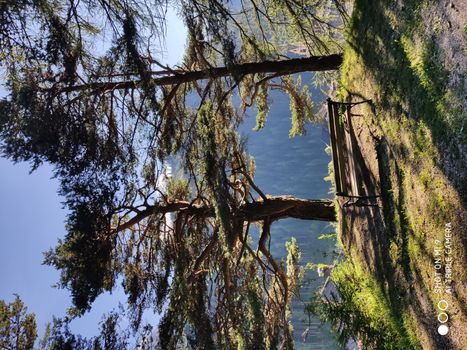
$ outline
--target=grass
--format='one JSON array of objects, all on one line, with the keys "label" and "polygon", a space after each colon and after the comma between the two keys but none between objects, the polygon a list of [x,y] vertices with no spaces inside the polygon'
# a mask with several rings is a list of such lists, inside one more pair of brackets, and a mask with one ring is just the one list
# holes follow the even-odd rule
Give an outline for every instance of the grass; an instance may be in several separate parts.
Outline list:
[{"label": "grass", "polygon": [[[345,313],[339,308],[339,314],[343,316],[342,322],[348,327],[347,331],[341,328],[341,332],[352,334],[356,339],[360,339],[368,346],[376,347],[380,349],[421,349],[417,339],[407,326],[405,319],[399,318],[385,297],[385,293],[377,279],[374,278],[358,260],[353,262],[349,260],[339,265],[333,272],[332,277],[334,282],[339,291],[342,299],[341,303],[346,305]],[[345,345],[346,337],[342,339]]]},{"label": "grass", "polygon": [[[462,324],[466,319],[466,290],[460,287],[457,294],[444,296],[449,299],[451,318],[449,335],[443,338],[436,334],[436,305],[441,297],[433,289],[433,252],[436,240],[442,240],[445,224],[452,221],[454,228],[453,257],[457,264],[453,278],[461,285],[467,276],[463,268],[466,262],[465,238],[462,234],[465,224],[462,218],[467,200],[467,168],[463,152],[467,144],[467,117],[462,108],[462,100],[466,93],[460,83],[450,82],[450,72],[446,70],[436,38],[444,29],[441,22],[427,23],[425,14],[435,10],[435,6],[426,1],[404,1],[400,7],[381,1],[357,0],[348,30],[348,46],[344,53],[344,61],[341,71],[341,97],[355,96],[373,99],[374,105],[365,110],[368,122],[378,133],[381,142],[377,148],[379,172],[382,191],[382,219],[384,223],[378,242],[381,253],[375,257],[378,266],[367,266],[368,261],[359,250],[351,246],[345,246],[349,261],[334,274],[335,281],[342,279],[342,275],[355,277],[360,286],[352,302],[357,311],[365,299],[381,306],[367,309],[369,321],[380,314],[384,322],[375,324],[375,331],[397,333],[397,349],[432,349],[443,348],[462,349],[463,340]],[[345,232],[353,230],[345,218],[340,218],[341,235],[359,235],[359,232]],[[391,339],[382,337],[376,348],[391,349]]]}]

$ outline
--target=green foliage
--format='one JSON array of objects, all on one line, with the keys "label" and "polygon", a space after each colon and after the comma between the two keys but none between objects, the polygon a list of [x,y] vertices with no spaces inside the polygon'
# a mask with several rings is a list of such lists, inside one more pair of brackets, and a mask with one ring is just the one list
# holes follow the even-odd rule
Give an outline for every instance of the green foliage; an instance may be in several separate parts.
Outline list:
[{"label": "green foliage", "polygon": [[256,120],[256,124],[253,130],[257,131],[261,130],[264,126],[266,122],[267,116],[269,111],[268,90],[267,86],[263,83],[258,89],[258,93],[255,100],[256,104],[257,111]]},{"label": "green foliage", "polygon": [[332,232],[330,233],[322,234],[317,238],[321,240],[322,239],[335,239],[337,237],[337,233],[336,232]]},{"label": "green foliage", "polygon": [[302,3],[288,0],[269,0],[265,1],[251,1],[247,6],[251,14],[247,19],[248,26],[255,28],[252,33],[257,38],[258,46],[268,53],[276,51],[285,54],[289,45],[295,43],[300,43],[307,47],[311,54],[325,54],[332,52],[340,51],[343,40],[342,31],[346,16],[343,6],[344,2],[338,1],[334,2],[324,1],[318,1]]},{"label": "green foliage", "polygon": [[[248,330],[251,336],[250,348],[261,349],[265,347],[264,343],[264,339],[262,336],[262,330],[265,320],[265,316],[262,309],[261,287],[259,278],[257,278],[248,285],[248,288],[246,294],[246,298],[248,310],[248,324],[249,328]],[[242,348],[247,349],[246,344]]]},{"label": "green foliage", "polygon": [[130,333],[126,330],[122,330],[120,323],[121,319],[116,312],[111,312],[100,321],[99,334],[95,337],[89,339],[72,333],[69,328],[69,323],[65,320],[54,318],[52,322],[47,324],[46,330],[39,344],[41,350],[125,350],[130,348],[129,343]]},{"label": "green foliage", "polygon": [[419,345],[410,338],[398,319],[393,313],[391,306],[387,301],[386,296],[380,288],[378,282],[360,267],[353,264],[349,261],[345,261],[332,270],[331,279],[335,286],[337,294],[332,294],[330,298],[324,300],[321,295],[317,295],[309,307],[308,310],[320,316],[323,321],[330,322],[335,329],[339,343],[343,345],[351,338],[361,340],[365,349],[419,349]]},{"label": "green foliage", "polygon": [[9,349],[26,350],[33,349],[35,340],[37,337],[37,332],[35,316],[33,313],[27,313],[27,308],[21,300],[18,295],[15,295],[15,300],[7,305],[5,301],[0,300],[0,348],[5,349]]},{"label": "green foliage", "polygon": [[[290,241],[285,244],[287,252],[286,269],[286,273],[288,282],[288,286],[290,295],[293,295],[297,291],[304,276],[305,272],[305,268],[299,266],[299,263],[301,256],[298,245],[295,238],[293,236]],[[283,330],[284,336],[283,346],[288,349],[294,349],[294,342],[292,336],[293,332],[293,328],[290,322],[287,325],[287,329]],[[289,317],[290,315],[290,310],[287,304],[286,316]]]},{"label": "green foliage", "polygon": [[168,180],[167,189],[167,196],[169,202],[177,200],[189,200],[190,198],[189,181],[184,178],[173,178],[173,177]]},{"label": "green foliage", "polygon": [[92,342],[78,335],[79,336],[74,335],[69,329],[68,323],[60,319],[54,318],[52,324],[47,324],[46,330],[44,335],[40,342],[40,348],[46,350],[72,350],[76,349],[78,350],[93,349],[95,350],[100,349],[92,346]]},{"label": "green foliage", "polygon": [[303,278],[304,274],[304,268],[298,266],[301,256],[301,254],[297,243],[295,237],[292,237],[291,240],[286,242],[285,244],[287,252],[287,263],[286,268],[287,276],[290,282],[289,283],[290,288],[293,290],[298,287],[300,282]]},{"label": "green foliage", "polygon": [[112,312],[103,319],[100,324],[100,333],[97,337],[93,339],[93,345],[95,349],[102,349],[123,350],[129,348],[129,334],[128,330],[122,330],[120,322],[121,321],[120,317],[116,312]]},{"label": "green foliage", "polygon": [[292,77],[283,78],[283,86],[290,98],[291,125],[291,129],[289,132],[289,137],[293,137],[305,134],[305,122],[314,120],[312,108],[313,104],[311,98],[307,85],[302,85],[300,76],[294,81]]},{"label": "green foliage", "polygon": [[[70,331],[68,321],[60,319],[54,318],[52,323],[47,324],[44,335],[39,342],[39,349],[44,350],[99,350],[103,349],[112,350],[123,350],[129,348],[129,331],[121,331],[120,318],[117,313],[112,312],[103,319],[100,324],[100,334],[90,340],[74,334]],[[15,301],[7,304],[2,300],[0,300],[0,347],[3,349],[13,349],[22,350],[33,349],[37,335],[35,316],[33,313],[27,313],[27,308],[18,296],[16,295]]]},{"label": "green foliage", "polygon": [[[216,216],[222,227],[222,234],[226,237],[230,250],[233,243],[232,230],[232,220],[229,205],[229,200],[230,196],[228,192],[226,169],[226,153],[230,151],[230,146],[234,145],[235,139],[231,139],[232,134],[229,132],[228,125],[220,120],[213,112],[213,105],[207,104],[201,107],[198,111],[198,119],[199,135],[202,145],[202,155],[204,163],[204,177],[214,197],[215,204]],[[232,145],[228,144],[232,141]]]},{"label": "green foliage", "polygon": [[307,268],[313,271],[318,270],[320,270],[326,268],[330,268],[334,265],[330,265],[321,263],[315,264],[311,263],[307,263],[306,268]]},{"label": "green foliage", "polygon": [[45,263],[52,265],[61,270],[61,287],[71,286],[73,302],[76,307],[75,313],[81,314],[90,309],[90,305],[103,290],[110,290],[114,284],[115,276],[118,272],[112,262],[112,252],[115,243],[111,240],[101,239],[101,235],[110,227],[110,219],[99,215],[100,205],[94,211],[91,203],[81,203],[69,218],[69,232],[64,241],[60,240],[56,248],[45,253]]}]

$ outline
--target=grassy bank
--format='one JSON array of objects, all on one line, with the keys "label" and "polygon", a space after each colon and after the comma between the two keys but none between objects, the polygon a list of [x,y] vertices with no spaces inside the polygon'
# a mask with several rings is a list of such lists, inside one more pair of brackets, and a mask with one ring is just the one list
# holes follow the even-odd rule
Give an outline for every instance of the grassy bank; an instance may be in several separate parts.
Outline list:
[{"label": "grassy bank", "polygon": [[[375,143],[379,173],[374,175],[379,179],[382,198],[380,213],[382,222],[369,228],[377,231],[372,245],[378,248],[370,251],[352,244],[363,234],[361,229],[351,225],[346,217],[341,217],[341,236],[349,261],[334,273],[334,279],[355,287],[348,300],[357,314],[362,312],[372,325],[372,332],[393,335],[379,338],[372,345],[382,349],[466,349],[463,327],[466,321],[466,289],[463,284],[466,280],[466,246],[465,241],[467,190],[467,118],[463,104],[466,93],[462,77],[464,73],[455,61],[461,49],[458,43],[465,39],[465,29],[456,25],[455,7],[406,0],[398,4],[380,1],[358,0],[355,4],[347,35],[349,44],[344,53],[344,62],[341,72],[341,98],[372,99],[372,106],[362,107],[361,135],[370,134]],[[452,228],[452,242],[449,256],[452,260],[452,294],[443,289],[439,292],[435,284],[436,272],[446,273],[444,262],[441,270],[435,270],[434,265],[436,248],[445,241],[445,228],[449,222]],[[448,301],[449,333],[445,336],[438,335],[437,306],[441,299]],[[360,338],[364,339],[365,330],[360,328]],[[452,37],[451,42],[447,44],[445,39]]]}]

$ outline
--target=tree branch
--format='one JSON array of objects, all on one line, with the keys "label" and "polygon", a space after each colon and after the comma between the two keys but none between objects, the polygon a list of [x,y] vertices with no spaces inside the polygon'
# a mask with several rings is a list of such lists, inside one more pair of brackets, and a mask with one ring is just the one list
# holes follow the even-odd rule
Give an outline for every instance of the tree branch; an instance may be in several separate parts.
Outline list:
[{"label": "tree branch", "polygon": [[[328,199],[321,199],[315,200],[298,198],[291,196],[267,196],[267,200],[260,199],[251,203],[246,203],[238,208],[239,218],[249,222],[262,221],[270,217],[272,221],[279,220],[285,218],[295,218],[305,220],[335,221],[336,219],[333,201]],[[201,204],[194,204],[187,201],[178,201],[170,203],[152,205],[141,211],[124,223],[113,229],[116,233],[130,228],[151,215],[163,215],[169,213],[182,213],[188,215],[202,217],[215,217],[215,212],[214,208]]]}]

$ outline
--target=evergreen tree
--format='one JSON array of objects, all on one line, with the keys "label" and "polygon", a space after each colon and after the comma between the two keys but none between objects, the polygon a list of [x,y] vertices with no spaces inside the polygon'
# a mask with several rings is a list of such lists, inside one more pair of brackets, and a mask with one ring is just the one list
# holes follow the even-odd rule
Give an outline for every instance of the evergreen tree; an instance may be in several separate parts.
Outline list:
[{"label": "evergreen tree", "polygon": [[[336,70],[341,62],[341,55],[330,53],[339,47],[335,25],[342,9],[337,1],[310,2],[307,6],[291,1],[243,1],[233,4],[217,1],[181,1],[177,3],[188,28],[188,44],[184,61],[177,67],[164,66],[153,56],[164,29],[165,1],[65,1],[22,0],[1,2],[0,9],[0,61],[7,78],[8,96],[0,102],[0,146],[3,155],[15,161],[31,161],[34,170],[44,161],[52,164],[69,212],[66,237],[46,255],[46,262],[61,271],[61,287],[70,288],[75,308],[72,317],[86,312],[99,294],[114,287],[118,277],[122,276],[134,329],[139,329],[143,311],[150,307],[165,314],[158,328],[161,348],[174,348],[185,333],[193,348],[292,348],[292,338],[288,318],[288,305],[300,274],[297,270],[298,249],[291,243],[287,266],[273,257],[269,250],[270,228],[274,221],[289,217],[311,220],[335,220],[333,203],[328,200],[307,200],[286,195],[273,197],[263,193],[254,181],[255,161],[247,155],[236,131],[243,119],[246,107],[257,105],[257,130],[265,124],[268,108],[268,89],[282,89],[290,95],[292,115],[291,136],[303,133],[305,121],[312,119],[310,93],[289,74],[306,71]],[[286,57],[281,46],[286,28],[295,40],[303,40],[312,56],[301,59]],[[167,177],[165,164],[174,155],[180,157],[185,177]],[[92,43],[107,35],[112,37],[109,49],[100,55],[92,51]],[[255,249],[248,231],[253,223],[261,225],[261,237]],[[241,106],[234,106],[231,99],[235,91],[240,96]],[[105,18],[107,27],[95,18]]]},{"label": "evergreen tree", "polygon": [[33,313],[27,313],[27,308],[21,300],[18,295],[15,295],[15,300],[7,305],[4,300],[0,300],[0,349],[9,349],[26,350],[33,349],[34,343],[37,336],[37,332],[35,316]]},{"label": "evergreen tree", "polygon": [[92,338],[86,338],[72,333],[69,328],[69,320],[54,318],[52,322],[47,325],[45,332],[39,344],[40,350],[118,350],[130,349],[129,342],[129,334],[128,330],[121,331],[120,326],[121,317],[115,312],[111,312],[103,318],[100,324],[99,334]]}]

